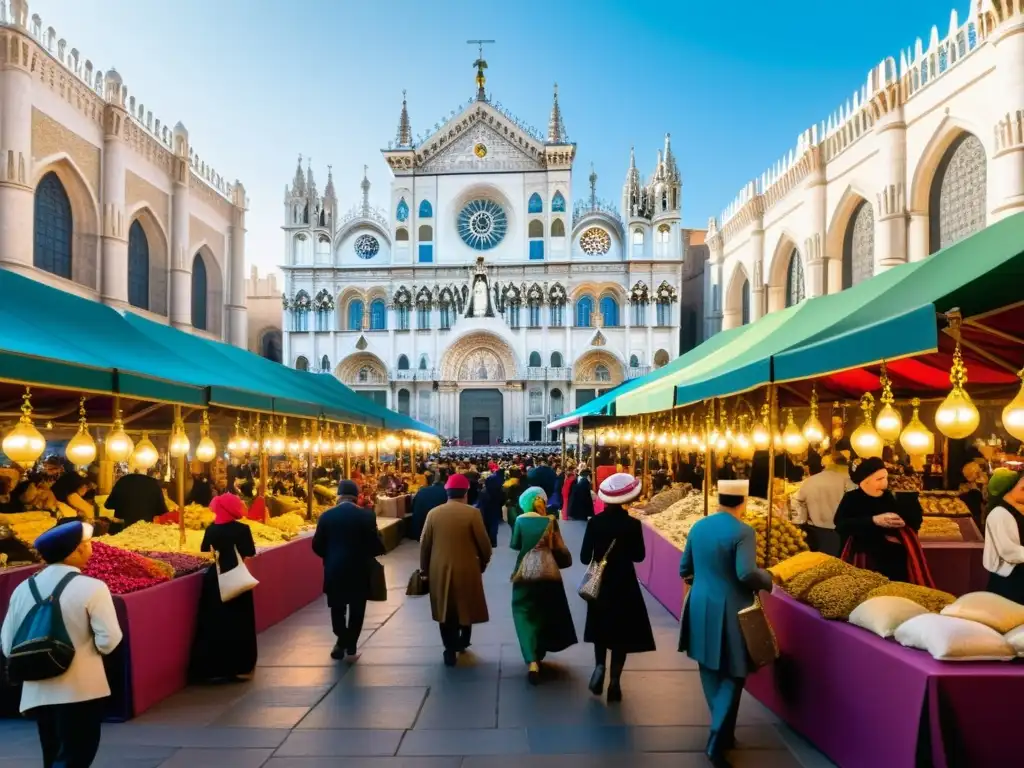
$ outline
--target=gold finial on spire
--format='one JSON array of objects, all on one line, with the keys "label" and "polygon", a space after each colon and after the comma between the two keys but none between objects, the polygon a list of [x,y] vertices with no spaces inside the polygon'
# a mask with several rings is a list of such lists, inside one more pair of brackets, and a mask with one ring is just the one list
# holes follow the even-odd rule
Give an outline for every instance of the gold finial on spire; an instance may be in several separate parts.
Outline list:
[{"label": "gold finial on spire", "polygon": [[477,68],[476,82],[477,86],[477,100],[486,102],[487,98],[485,88],[486,79],[484,71],[489,66],[483,56],[483,44],[494,44],[497,41],[491,40],[473,39],[475,40],[468,40],[467,44],[478,45],[478,58],[472,65]]}]

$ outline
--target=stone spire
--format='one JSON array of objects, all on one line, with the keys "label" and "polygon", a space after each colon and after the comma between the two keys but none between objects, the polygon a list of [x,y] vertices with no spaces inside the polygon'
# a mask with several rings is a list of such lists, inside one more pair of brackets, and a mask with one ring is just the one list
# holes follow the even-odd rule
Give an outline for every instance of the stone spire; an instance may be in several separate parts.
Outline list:
[{"label": "stone spire", "polygon": [[641,182],[639,171],[636,165],[635,154],[635,149],[631,145],[630,156],[630,163],[624,186],[624,191],[627,195],[634,192],[638,193],[640,188]]},{"label": "stone spire", "polygon": [[307,196],[311,199],[315,199],[317,196],[317,192],[311,165],[311,158],[307,158],[306,188]]},{"label": "stone spire", "polygon": [[679,180],[679,173],[677,163],[671,148],[671,140],[670,133],[666,133],[664,145],[664,162],[666,174],[670,180],[675,181]]},{"label": "stone spire", "polygon": [[660,181],[665,179],[665,165],[663,157],[662,150],[658,150],[656,168],[652,180],[653,182]]},{"label": "stone spire", "polygon": [[364,175],[360,185],[362,192],[362,198],[361,209],[364,216],[368,214],[370,206],[369,205],[369,192],[371,185],[367,176],[368,166],[364,164]]},{"label": "stone spire", "polygon": [[305,179],[301,165],[302,159],[301,153],[298,157],[297,168],[293,180],[291,194],[295,197],[304,197],[306,193]]},{"label": "stone spire", "polygon": [[412,145],[412,134],[410,121],[407,108],[406,95],[406,90],[403,89],[403,98],[400,119],[396,135],[396,142],[397,148],[410,148]]},{"label": "stone spire", "polygon": [[548,144],[562,144],[567,140],[565,128],[558,100],[558,86],[555,82],[554,89],[553,103],[549,119],[547,141]]},{"label": "stone spire", "polygon": [[336,196],[332,172],[332,166],[328,164],[328,179],[324,194],[325,199],[336,199]]}]

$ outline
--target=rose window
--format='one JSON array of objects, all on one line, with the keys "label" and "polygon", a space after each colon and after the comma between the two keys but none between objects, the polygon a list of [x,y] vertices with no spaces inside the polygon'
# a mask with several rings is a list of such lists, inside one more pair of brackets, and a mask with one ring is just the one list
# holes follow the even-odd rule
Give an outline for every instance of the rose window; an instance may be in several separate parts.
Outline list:
[{"label": "rose window", "polygon": [[354,250],[359,257],[365,259],[369,259],[375,256],[379,251],[379,242],[374,236],[367,234],[363,234],[358,237],[354,244]]},{"label": "rose window", "polygon": [[488,250],[499,244],[507,232],[508,222],[505,212],[497,203],[489,200],[473,200],[466,204],[458,215],[457,226],[459,234],[463,241],[475,250]]},{"label": "rose window", "polygon": [[588,255],[602,255],[608,253],[611,247],[611,239],[608,233],[604,229],[597,227],[591,227],[584,231],[580,238],[580,246],[584,253]]}]

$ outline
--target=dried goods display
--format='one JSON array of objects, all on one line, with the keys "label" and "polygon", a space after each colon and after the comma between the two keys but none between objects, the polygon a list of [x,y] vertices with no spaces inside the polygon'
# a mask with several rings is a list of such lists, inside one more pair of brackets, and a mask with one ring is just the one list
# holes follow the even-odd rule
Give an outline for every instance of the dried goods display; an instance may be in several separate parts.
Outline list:
[{"label": "dried goods display", "polygon": [[[770,541],[766,542],[767,516],[756,515],[747,517],[746,522],[754,528],[756,535],[757,566],[762,568],[774,566],[794,555],[808,550],[805,533],[788,520],[777,516],[772,518]],[[765,550],[767,544],[767,554]]]},{"label": "dried goods display", "polygon": [[854,609],[863,601],[872,590],[887,584],[889,580],[884,576],[875,572],[850,566],[842,573],[819,582],[809,589],[802,601],[819,611],[823,618],[833,620],[846,620]]},{"label": "dried goods display", "polygon": [[203,530],[214,523],[214,514],[209,508],[196,504],[190,504],[185,507],[184,519],[185,527],[194,530]]},{"label": "dried goods display", "polygon": [[289,536],[296,536],[306,525],[306,521],[302,516],[293,512],[289,512],[279,516],[270,518],[268,521],[269,526],[276,529]]},{"label": "dried goods display", "polygon": [[916,475],[912,475],[890,474],[888,478],[889,489],[894,492],[920,492],[923,488],[922,482],[920,477]]},{"label": "dried goods display", "polygon": [[213,562],[213,556],[209,553],[194,554],[179,552],[167,552],[154,551],[140,553],[149,558],[166,563],[173,569],[173,574],[175,578],[193,573],[202,570]]},{"label": "dried goods display", "polygon": [[924,515],[954,517],[970,515],[970,510],[960,498],[956,492],[936,492],[923,492],[918,497],[921,508]]},{"label": "dried goods display", "polygon": [[889,582],[889,583],[872,590],[865,599],[884,595],[904,597],[916,603],[929,611],[937,613],[947,606],[953,603],[956,599],[952,594],[939,590],[902,582]]},{"label": "dried goods display", "polygon": [[242,519],[240,522],[250,527],[256,546],[264,547],[284,543],[293,537],[271,526],[255,521],[248,519]]},{"label": "dried goods display", "polygon": [[836,558],[829,557],[827,561],[812,567],[796,575],[781,585],[782,589],[791,596],[799,600],[803,599],[809,590],[819,583],[833,577],[843,573],[852,566]]},{"label": "dried goods display", "polygon": [[173,577],[173,567],[166,563],[152,560],[137,553],[129,551],[94,540],[92,548],[92,556],[82,573],[105,582],[113,594],[126,594],[144,589],[169,580]]},{"label": "dried goods display", "polygon": [[185,534],[186,538],[184,546],[180,546],[180,532],[177,526],[162,525],[141,521],[129,526],[119,533],[114,535],[96,537],[94,540],[127,550],[138,551],[172,551],[199,552],[203,538],[204,532],[186,529]]},{"label": "dried goods display", "polygon": [[954,519],[947,517],[924,517],[918,535],[920,540],[941,541],[963,541],[963,535],[959,523]]},{"label": "dried goods display", "polygon": [[647,502],[634,505],[631,510],[643,515],[650,515],[660,513],[676,502],[688,495],[692,492],[692,485],[688,484],[678,484],[666,489],[655,495]]},{"label": "dried goods display", "polygon": [[779,583],[785,584],[800,574],[817,566],[837,559],[824,553],[807,551],[793,556],[768,569]]},{"label": "dried goods display", "polygon": [[36,511],[30,512],[7,514],[0,514],[0,525],[8,525],[15,538],[30,549],[37,537],[54,526],[57,522],[49,512]]}]

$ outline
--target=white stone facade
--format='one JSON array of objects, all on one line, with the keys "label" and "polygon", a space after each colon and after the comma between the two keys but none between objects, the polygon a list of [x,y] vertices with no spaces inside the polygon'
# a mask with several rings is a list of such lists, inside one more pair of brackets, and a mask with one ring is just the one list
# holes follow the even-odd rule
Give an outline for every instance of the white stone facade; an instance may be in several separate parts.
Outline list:
[{"label": "white stone facade", "polygon": [[572,206],[574,145],[566,138],[556,94],[546,139],[522,124],[490,100],[481,86],[475,98],[453,112],[427,136],[414,141],[404,101],[396,139],[383,153],[393,173],[387,212],[368,205],[369,181],[363,176],[361,203],[341,215],[331,174],[321,195],[310,170],[299,165],[284,198],[284,360],[290,365],[323,371],[385,404],[415,417],[464,442],[549,439],[542,425],[603,391],[664,363],[678,354],[680,311],[678,293],[689,233],[680,226],[681,182],[668,138],[647,185],[631,166],[620,210],[595,198],[596,175],[591,174],[589,196]]},{"label": "white stone facade", "polygon": [[705,335],[751,321],[807,297],[836,292],[895,265],[921,259],[1003,217],[1024,209],[1024,6],[1014,0],[975,0],[966,24],[953,12],[945,37],[934,27],[926,44],[919,39],[913,47],[871,69],[864,86],[824,122],[799,135],[795,149],[744,189],[719,219],[710,221],[707,238],[710,254],[705,283]]},{"label": "white stone facade", "polygon": [[248,341],[245,296],[245,190],[238,181],[230,185],[192,151],[185,126],[161,124],[128,90],[116,70],[102,72],[35,15],[30,15],[26,0],[0,0],[0,266],[68,291],[202,335],[245,347]]}]

